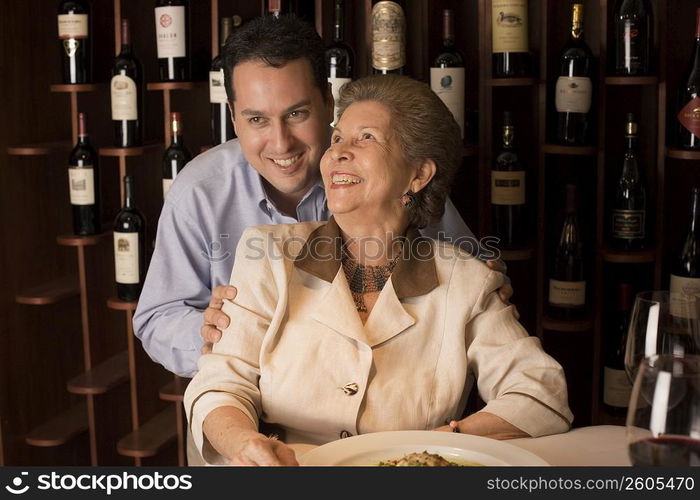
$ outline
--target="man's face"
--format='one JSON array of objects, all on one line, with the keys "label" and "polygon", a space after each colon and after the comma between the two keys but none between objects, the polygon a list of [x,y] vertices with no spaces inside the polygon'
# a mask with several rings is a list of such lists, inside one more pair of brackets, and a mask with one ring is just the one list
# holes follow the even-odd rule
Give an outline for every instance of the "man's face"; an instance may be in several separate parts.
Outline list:
[{"label": "man's face", "polygon": [[315,86],[310,63],[305,59],[297,59],[280,68],[268,66],[258,61],[243,62],[234,67],[232,80],[235,98],[232,114],[235,129],[245,156],[249,163],[268,183],[269,194],[275,201],[298,202],[319,177],[319,160],[328,146],[332,116],[332,103],[325,102],[319,89]]}]

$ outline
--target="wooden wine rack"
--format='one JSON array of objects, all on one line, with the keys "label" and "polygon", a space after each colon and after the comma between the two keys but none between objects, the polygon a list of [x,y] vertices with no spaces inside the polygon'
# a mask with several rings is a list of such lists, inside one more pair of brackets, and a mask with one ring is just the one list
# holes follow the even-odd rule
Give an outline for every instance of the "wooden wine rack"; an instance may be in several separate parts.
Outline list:
[{"label": "wooden wine rack", "polygon": [[[158,82],[151,3],[132,0],[93,3],[95,84],[57,86],[59,66],[49,64],[57,55],[55,38],[37,39],[35,34],[55,32],[55,1],[38,0],[31,14],[19,4],[9,3],[0,19],[9,41],[0,48],[15,76],[0,80],[0,95],[14,96],[5,110],[19,121],[0,120],[0,184],[7,193],[6,208],[27,218],[17,225],[11,218],[0,219],[0,233],[17,237],[6,249],[0,249],[0,275],[7,276],[8,291],[0,295],[0,346],[0,464],[184,464],[185,454],[182,397],[187,380],[172,376],[146,358],[130,326],[136,304],[114,299],[111,232],[92,237],[55,236],[69,231],[70,219],[63,174],[66,156],[77,139],[77,111],[87,105],[92,141],[99,147],[106,228],[123,200],[122,181],[128,170],[137,178],[137,205],[145,213],[152,238],[162,199],[159,155],[169,137],[168,112],[175,109],[185,114],[186,142],[192,151],[204,151],[210,146],[209,105],[202,71],[194,82],[147,84],[145,136],[155,139],[138,148],[113,148],[107,85],[111,57],[120,49],[120,16],[130,17],[136,55],[143,62],[146,82]],[[585,37],[597,60],[594,87],[595,142],[587,147],[564,147],[553,141],[553,84],[557,74],[559,52],[568,37],[571,1],[529,0],[529,43],[537,71],[528,78],[495,79],[491,70],[491,4],[489,0],[406,0],[407,30],[407,74],[427,82],[431,60],[440,48],[441,9],[453,8],[457,25],[456,42],[467,63],[466,130],[462,164],[451,197],[471,228],[481,236],[490,234],[490,171],[498,145],[502,110],[514,112],[517,150],[527,170],[528,230],[532,237],[526,246],[504,252],[522,323],[565,368],[576,426],[619,421],[603,413],[601,401],[602,346],[616,282],[626,280],[638,288],[667,288],[670,254],[681,245],[691,185],[700,185],[700,153],[677,149],[667,133],[674,129],[675,92],[691,52],[696,3],[690,0],[651,0],[656,22],[653,74],[642,77],[617,77],[610,70],[613,0],[584,0]],[[590,313],[583,321],[562,322],[546,315],[547,285],[563,185],[569,181],[580,186]],[[639,118],[640,160],[648,191],[651,246],[639,252],[622,252],[607,246],[606,211],[621,163],[623,118],[631,110]],[[219,16],[238,14],[245,20],[266,13],[266,0],[190,0],[193,64],[207,63],[218,53]],[[346,5],[346,40],[355,50],[355,78],[370,74],[371,0],[347,0]],[[327,44],[331,39],[333,0],[294,3],[312,8],[315,26]],[[10,86],[24,74],[36,75],[22,87]],[[70,119],[65,118],[65,95],[69,95]]]}]

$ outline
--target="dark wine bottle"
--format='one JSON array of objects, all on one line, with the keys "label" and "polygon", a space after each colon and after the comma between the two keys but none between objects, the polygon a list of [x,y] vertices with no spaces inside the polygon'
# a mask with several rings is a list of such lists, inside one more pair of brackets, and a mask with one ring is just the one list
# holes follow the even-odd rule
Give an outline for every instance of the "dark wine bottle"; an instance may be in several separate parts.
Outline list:
[{"label": "dark wine bottle", "polygon": [[492,54],[493,76],[497,78],[504,78],[525,77],[530,73],[530,59],[528,39],[528,9],[527,0],[492,0]]},{"label": "dark wine bottle", "polygon": [[122,19],[121,28],[121,34],[122,42],[120,54],[116,57],[112,70],[112,77],[110,86],[112,117],[115,129],[115,146],[120,147],[130,147],[142,145],[143,107],[143,74],[141,64],[133,55],[130,39],[129,23],[127,19]]},{"label": "dark wine bottle", "polygon": [[631,307],[632,291],[630,284],[621,283],[618,288],[617,307],[614,320],[609,326],[608,333],[605,337],[605,343],[603,385],[603,400],[606,411],[611,415],[622,416],[626,414],[631,394],[632,385],[626,373],[624,361]]},{"label": "dark wine bottle", "polygon": [[680,294],[692,296],[700,293],[700,263],[698,259],[698,253],[700,241],[700,188],[694,187],[692,191],[691,205],[690,222],[684,243],[679,253],[672,263],[670,282],[670,293]]},{"label": "dark wine bottle", "polygon": [[613,16],[615,29],[615,74],[626,76],[636,76],[649,74],[651,58],[651,49],[653,41],[653,25],[652,10],[648,0],[617,0]]},{"label": "dark wine bottle", "polygon": [[567,320],[581,319],[585,315],[586,293],[586,282],[584,274],[584,268],[582,244],[582,236],[579,226],[577,214],[576,185],[566,184],[566,214],[558,244],[555,251],[553,272],[549,281],[549,294],[548,301],[551,316],[558,319]]},{"label": "dark wine bottle", "polygon": [[700,7],[696,11],[696,29],[694,50],[687,69],[681,80],[679,91],[677,119],[679,123],[678,142],[679,146],[686,149],[700,149]]},{"label": "dark wine bottle", "polygon": [[454,15],[453,11],[446,8],[443,12],[442,41],[441,52],[437,55],[430,70],[430,80],[431,88],[445,104],[452,113],[459,126],[464,139],[465,95],[465,74],[464,59],[455,46]]},{"label": "dark wine bottle", "polygon": [[354,54],[352,49],[344,40],[344,0],[335,0],[334,7],[333,41],[328,47],[325,52],[325,57],[327,72],[327,80],[331,85],[331,89],[336,105],[334,112],[334,122],[338,121],[337,110],[337,104],[341,87],[352,80],[353,76],[354,60]]},{"label": "dark wine bottle", "polygon": [[70,198],[72,209],[74,234],[83,236],[96,234],[101,231],[100,180],[98,165],[98,156],[90,143],[87,132],[85,113],[79,113],[78,117],[79,127],[78,142],[70,153],[68,173]]},{"label": "dark wine bottle", "polygon": [[157,45],[157,54],[160,77],[161,81],[185,81],[189,79],[190,70],[189,47],[189,9],[188,0],[156,0],[155,7],[155,26]]},{"label": "dark wine bottle", "polygon": [[63,84],[76,84],[87,83],[91,81],[91,66],[92,50],[90,37],[91,33],[90,6],[88,0],[63,0],[58,6],[58,35],[62,62]]},{"label": "dark wine bottle", "polygon": [[555,90],[555,106],[557,113],[557,124],[556,135],[558,142],[567,145],[586,145],[590,139],[590,124],[589,113],[591,108],[593,88],[592,86],[593,56],[583,37],[583,4],[578,3],[573,5],[572,24],[570,37],[560,57],[561,67]]},{"label": "dark wine bottle", "polygon": [[523,245],[525,229],[524,216],[526,196],[525,181],[525,172],[517,155],[514,148],[514,128],[511,113],[506,110],[503,117],[503,127],[502,146],[491,172],[491,196],[493,233],[500,239],[499,248],[511,248]]},{"label": "dark wine bottle", "polygon": [[614,204],[612,211],[611,237],[614,246],[623,250],[635,250],[643,248],[646,243],[646,189],[638,165],[636,149],[637,149],[637,125],[633,113],[628,113],[625,129],[626,151],[625,149],[622,171],[616,189]]},{"label": "dark wine bottle", "polygon": [[172,183],[176,176],[192,158],[191,154],[184,144],[182,133],[182,121],[180,112],[174,112],[170,114],[171,136],[171,143],[164,153],[162,162],[163,170],[163,195],[165,199]]},{"label": "dark wine bottle", "polygon": [[[235,137],[235,134],[231,118],[226,90],[222,56],[219,54],[213,59],[209,75],[209,91],[211,110],[212,144],[217,145],[228,141]],[[223,47],[228,37],[232,32],[234,28],[241,25],[242,21],[241,16],[235,15],[232,17],[222,17],[220,24],[220,47]]]},{"label": "dark wine bottle", "polygon": [[145,219],[139,210],[135,207],[133,183],[131,176],[126,175],[124,179],[124,205],[118,213],[114,222],[114,234],[115,274],[116,279],[117,295],[122,301],[137,301],[140,294],[146,272]]},{"label": "dark wine bottle", "polygon": [[392,73],[403,74],[406,61],[405,49],[406,41],[406,26],[404,9],[401,1],[372,0],[371,22],[372,26],[372,65],[374,74],[388,74]]}]

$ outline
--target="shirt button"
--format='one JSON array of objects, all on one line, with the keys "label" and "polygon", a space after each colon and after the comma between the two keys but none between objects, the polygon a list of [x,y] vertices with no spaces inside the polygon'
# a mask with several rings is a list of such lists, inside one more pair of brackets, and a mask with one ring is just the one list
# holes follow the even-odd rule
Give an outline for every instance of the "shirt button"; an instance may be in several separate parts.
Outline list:
[{"label": "shirt button", "polygon": [[356,394],[358,392],[359,388],[358,384],[353,382],[354,383],[349,383],[339,388],[348,396],[351,396]]},{"label": "shirt button", "polygon": [[341,439],[344,439],[352,436],[353,435],[349,432],[345,430],[342,430],[339,435]]}]

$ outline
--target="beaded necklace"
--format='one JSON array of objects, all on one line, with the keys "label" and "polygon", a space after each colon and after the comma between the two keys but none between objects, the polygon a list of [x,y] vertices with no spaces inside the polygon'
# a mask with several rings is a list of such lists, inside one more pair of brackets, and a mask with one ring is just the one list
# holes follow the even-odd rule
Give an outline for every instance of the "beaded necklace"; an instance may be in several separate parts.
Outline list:
[{"label": "beaded necklace", "polygon": [[347,279],[356,308],[358,312],[367,312],[367,308],[365,304],[363,296],[367,293],[380,292],[388,280],[398,260],[400,253],[391,261],[387,264],[376,266],[364,265],[360,264],[349,255],[344,248],[342,258],[342,266]]}]

